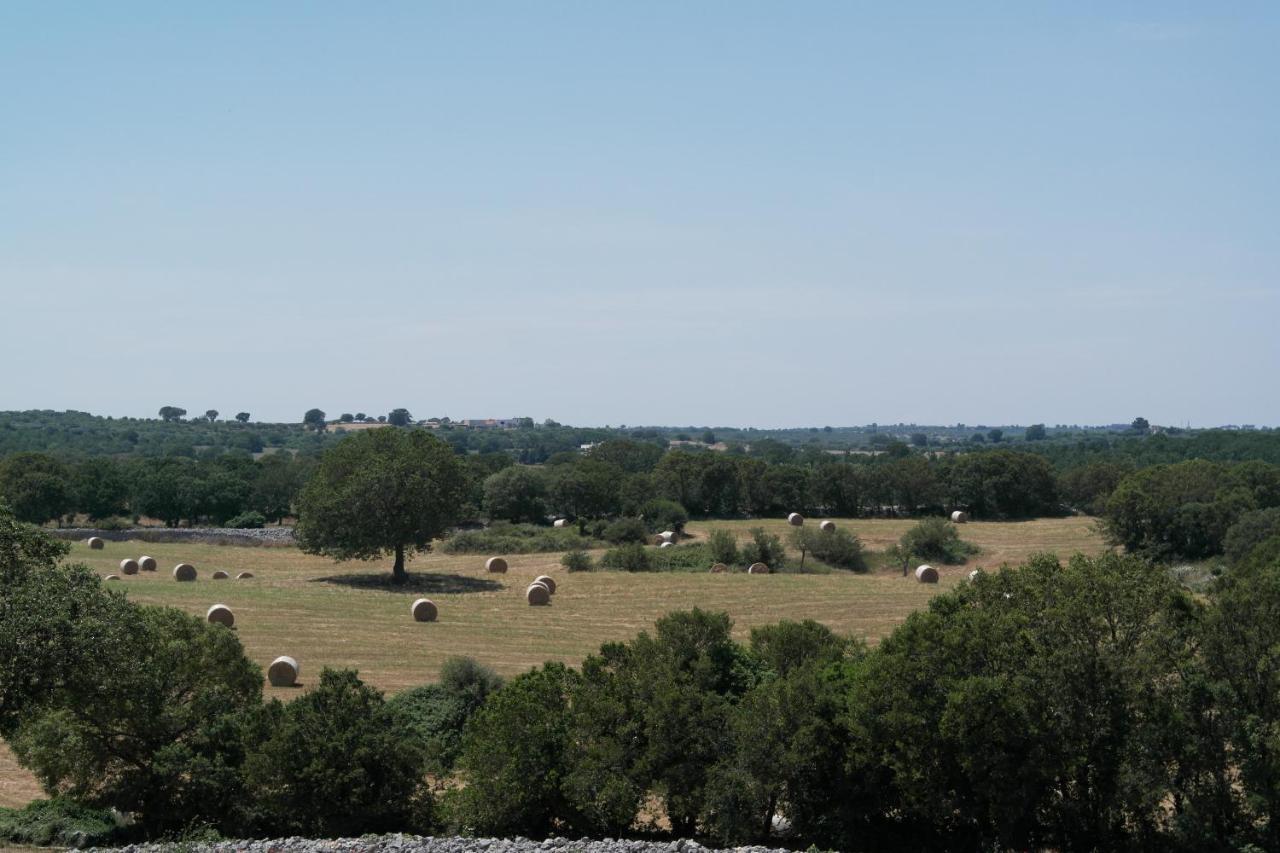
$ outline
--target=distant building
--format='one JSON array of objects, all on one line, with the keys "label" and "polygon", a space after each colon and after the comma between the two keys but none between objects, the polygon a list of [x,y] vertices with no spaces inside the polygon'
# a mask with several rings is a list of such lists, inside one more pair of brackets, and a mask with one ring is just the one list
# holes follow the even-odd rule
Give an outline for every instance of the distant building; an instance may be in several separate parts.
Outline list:
[{"label": "distant building", "polygon": [[498,419],[490,418],[488,419],[465,419],[459,422],[464,428],[479,429],[511,429],[517,426],[517,419]]}]

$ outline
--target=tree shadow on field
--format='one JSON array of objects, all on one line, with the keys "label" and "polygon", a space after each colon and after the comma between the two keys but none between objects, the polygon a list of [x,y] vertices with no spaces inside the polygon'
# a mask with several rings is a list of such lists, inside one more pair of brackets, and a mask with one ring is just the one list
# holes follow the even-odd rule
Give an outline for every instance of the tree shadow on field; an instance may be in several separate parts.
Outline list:
[{"label": "tree shadow on field", "polygon": [[401,584],[394,583],[391,575],[386,572],[373,573],[343,574],[313,579],[309,582],[331,583],[353,588],[397,593],[418,594],[424,593],[447,594],[456,594],[497,591],[503,588],[502,584],[492,580],[452,574],[424,573],[420,574],[409,573],[405,582]]}]

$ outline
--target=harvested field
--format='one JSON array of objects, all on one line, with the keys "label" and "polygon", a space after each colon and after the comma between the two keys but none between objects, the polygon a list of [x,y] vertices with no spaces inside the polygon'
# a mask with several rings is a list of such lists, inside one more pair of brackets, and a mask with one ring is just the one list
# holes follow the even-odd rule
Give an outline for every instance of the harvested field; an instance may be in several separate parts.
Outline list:
[{"label": "harvested field", "polygon": [[[940,583],[922,584],[887,567],[861,575],[844,572],[811,575],[684,572],[634,574],[612,571],[569,573],[559,564],[559,553],[507,555],[510,566],[505,575],[486,572],[484,555],[427,554],[409,562],[410,583],[398,588],[390,585],[390,560],[341,564],[287,547],[269,549],[192,543],[148,543],[146,550],[164,567],[187,561],[199,570],[197,582],[176,584],[168,572],[140,573],[111,584],[137,602],[175,606],[202,619],[210,605],[223,602],[236,613],[235,630],[251,659],[264,669],[264,693],[289,699],[315,684],[322,667],[356,667],[364,680],[389,693],[434,680],[445,657],[468,654],[509,677],[550,659],[576,665],[604,641],[628,639],[669,611],[695,606],[730,613],[738,637],[745,638],[751,627],[787,619],[813,618],[842,633],[874,643],[932,597],[964,580],[973,568],[1019,562],[1037,551],[1098,553],[1106,548],[1089,518],[1069,518],[1010,523],[969,522],[961,534],[983,550],[962,566],[938,566]],[[875,567],[879,553],[914,523],[908,520],[835,520],[861,538]],[[0,745],[0,805],[20,805],[39,792],[33,780],[13,764],[11,754]],[[756,525],[784,537],[792,528],[784,518],[762,521],[694,522],[686,530],[698,542],[713,528],[728,528],[743,540]],[[265,686],[265,668],[279,655],[294,656],[301,666],[300,689]],[[104,553],[75,542],[71,556],[105,575],[118,569],[120,551],[143,551],[118,545]],[[528,607],[524,590],[543,573],[557,580],[557,592],[549,606]],[[441,609],[437,622],[414,622],[408,608],[417,597],[430,597]],[[216,584],[208,578],[219,568],[233,575],[250,570],[254,578]]]}]

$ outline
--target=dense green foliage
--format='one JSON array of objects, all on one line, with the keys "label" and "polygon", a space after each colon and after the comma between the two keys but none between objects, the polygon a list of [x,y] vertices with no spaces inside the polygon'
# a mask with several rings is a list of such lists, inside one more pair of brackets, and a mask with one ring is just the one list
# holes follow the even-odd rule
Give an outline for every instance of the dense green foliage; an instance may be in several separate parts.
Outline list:
[{"label": "dense green foliage", "polygon": [[407,721],[424,755],[426,771],[442,779],[452,770],[458,755],[465,724],[484,703],[488,696],[499,689],[503,682],[491,669],[470,658],[448,658],[442,666],[439,683],[420,686],[401,692],[388,701],[388,707]]},{"label": "dense green foliage", "polygon": [[4,843],[45,847],[55,846],[66,847],[107,846],[124,835],[122,823],[110,809],[89,807],[68,798],[37,799],[21,809],[0,809],[0,845]]},{"label": "dense green foliage", "polygon": [[413,552],[429,550],[432,540],[441,537],[456,523],[466,489],[466,471],[445,443],[420,430],[376,429],[356,435],[326,452],[298,499],[299,518],[294,532],[302,550],[343,560],[372,560],[388,552],[394,554],[393,577],[399,583],[405,579],[404,559]]},{"label": "dense green foliage", "polygon": [[921,521],[908,530],[901,538],[898,544],[899,552],[905,556],[940,562],[946,564],[963,564],[969,555],[976,553],[978,549],[971,544],[962,540],[957,526],[946,519],[938,518],[929,518]]}]

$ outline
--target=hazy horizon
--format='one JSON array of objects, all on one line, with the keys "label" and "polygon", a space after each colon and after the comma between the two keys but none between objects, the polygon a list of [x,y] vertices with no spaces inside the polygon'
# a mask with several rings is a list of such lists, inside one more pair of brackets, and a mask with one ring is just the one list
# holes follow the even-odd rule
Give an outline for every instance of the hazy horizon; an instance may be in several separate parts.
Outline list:
[{"label": "hazy horizon", "polygon": [[352,7],[232,2],[204,7],[155,3],[85,6],[14,2],[0,8],[0,107],[0,356],[13,367],[0,389],[0,410],[64,409],[150,418],[162,404],[295,423],[308,408],[381,414],[401,405],[420,418],[549,417],[572,425],[708,423],[768,428],[878,423],[1111,424],[1141,416],[1161,425],[1280,424],[1280,337],[1280,166],[1277,162],[1280,7],[1260,2],[1227,7],[788,4],[384,4]]}]

